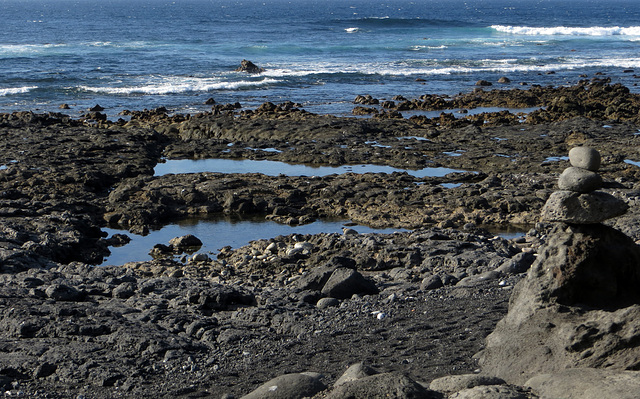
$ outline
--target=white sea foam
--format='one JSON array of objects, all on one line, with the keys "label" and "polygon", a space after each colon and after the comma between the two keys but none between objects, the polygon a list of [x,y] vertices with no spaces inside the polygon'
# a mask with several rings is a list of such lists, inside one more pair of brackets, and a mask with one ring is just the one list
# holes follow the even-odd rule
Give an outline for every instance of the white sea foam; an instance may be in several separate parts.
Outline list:
[{"label": "white sea foam", "polygon": [[0,96],[6,96],[18,94],[23,94],[39,87],[35,86],[23,86],[25,87],[12,88],[0,89]]},{"label": "white sea foam", "polygon": [[616,35],[625,36],[640,36],[640,26],[622,27],[617,26],[613,27],[603,27],[599,26],[587,27],[568,27],[564,26],[548,27],[511,26],[501,25],[492,25],[491,28],[500,32],[523,35],[545,35],[588,36],[612,36]]},{"label": "white sea foam", "polygon": [[128,95],[133,94],[159,95],[176,94],[190,92],[205,92],[215,90],[235,90],[248,87],[256,87],[278,83],[280,80],[270,79],[269,78],[258,81],[242,81],[230,82],[212,81],[207,79],[199,80],[168,82],[163,82],[155,84],[148,84],[137,86],[113,87],[102,87],[78,86],[82,90],[92,92],[110,94]]},{"label": "white sea foam", "polygon": [[360,29],[357,27],[349,27],[351,28],[347,28],[344,30],[348,33],[355,33],[359,31]]},{"label": "white sea foam", "polygon": [[50,43],[46,44],[6,44],[0,45],[0,55],[20,54],[41,52],[41,51],[53,48],[64,47],[67,45],[65,44],[53,44]]}]

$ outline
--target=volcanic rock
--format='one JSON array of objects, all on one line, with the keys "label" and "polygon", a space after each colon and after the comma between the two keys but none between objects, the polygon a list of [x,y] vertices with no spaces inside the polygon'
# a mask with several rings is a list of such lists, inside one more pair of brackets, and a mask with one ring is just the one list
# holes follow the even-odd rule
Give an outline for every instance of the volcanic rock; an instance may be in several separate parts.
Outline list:
[{"label": "volcanic rock", "polygon": [[259,67],[252,62],[246,59],[241,61],[241,65],[234,71],[239,72],[244,72],[252,74],[258,74],[264,72],[263,68]]},{"label": "volcanic rock", "polygon": [[620,399],[636,399],[640,390],[640,372],[633,371],[606,370],[590,368],[579,368],[563,370],[550,374],[544,374],[536,376],[527,381],[525,385],[533,389],[543,398],[588,399],[613,398]]},{"label": "volcanic rock", "polygon": [[277,377],[265,383],[250,393],[242,397],[242,399],[294,399],[310,397],[323,390],[327,387],[320,381],[321,375],[316,373],[295,373],[293,374],[288,374]]},{"label": "volcanic rock", "polygon": [[599,223],[605,220],[624,214],[628,210],[628,205],[623,201],[610,194],[597,191],[585,194],[581,194],[573,191],[562,190],[552,193],[543,208],[541,216],[542,220],[552,222],[558,222],[588,224]]},{"label": "volcanic rock", "polygon": [[403,374],[395,373],[390,373],[376,374],[356,380],[343,383],[335,388],[324,397],[327,399],[339,399],[346,398],[361,399],[378,398],[401,399],[427,399],[440,397],[440,395],[432,391],[426,389],[416,382]]},{"label": "volcanic rock", "polygon": [[556,372],[567,368],[582,367],[633,369],[640,367],[640,348],[633,343],[640,341],[640,332],[637,327],[637,321],[640,316],[640,292],[636,289],[640,283],[640,248],[631,239],[615,229],[601,225],[574,225],[558,224],[551,231],[547,242],[524,280],[517,285],[511,298],[507,315],[487,338],[485,350],[478,355],[483,374],[499,377],[512,384],[522,384],[536,374]]},{"label": "volcanic rock", "polygon": [[441,377],[434,380],[430,383],[429,389],[440,392],[456,392],[478,386],[491,385],[496,385],[507,384],[504,380],[496,377],[492,377],[474,374],[466,374],[462,375],[454,375]]},{"label": "volcanic rock", "polygon": [[347,299],[356,294],[376,294],[379,292],[376,286],[372,281],[368,280],[358,272],[352,269],[346,268],[337,268],[331,275],[327,282],[324,285],[322,289],[322,293],[330,297],[341,299]]},{"label": "volcanic rock", "polygon": [[198,248],[203,245],[202,241],[193,235],[189,234],[184,236],[172,238],[168,243],[175,249],[182,251],[188,248]]}]

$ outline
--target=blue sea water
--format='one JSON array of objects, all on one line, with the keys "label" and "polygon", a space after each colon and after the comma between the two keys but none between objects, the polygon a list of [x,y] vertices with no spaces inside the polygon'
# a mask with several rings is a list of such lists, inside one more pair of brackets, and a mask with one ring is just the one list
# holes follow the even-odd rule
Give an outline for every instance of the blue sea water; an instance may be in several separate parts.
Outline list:
[{"label": "blue sea water", "polygon": [[[583,74],[591,78],[598,72],[637,91],[634,68],[640,76],[640,2],[634,0],[217,0],[0,0],[0,113],[17,110],[56,111],[63,102],[72,106],[69,115],[80,113],[98,103],[112,116],[124,109],[140,109],[164,106],[177,113],[209,110],[204,101],[213,97],[218,103],[239,102],[250,109],[265,101],[280,102],[287,100],[302,103],[307,111],[348,115],[355,96],[362,93],[389,99],[395,95],[452,94],[471,91],[479,78],[495,82],[494,88],[522,87],[518,83],[553,85],[574,84]],[[233,72],[242,59],[249,59],[266,70],[260,75]],[[512,79],[512,85],[496,84],[502,75]]]}]

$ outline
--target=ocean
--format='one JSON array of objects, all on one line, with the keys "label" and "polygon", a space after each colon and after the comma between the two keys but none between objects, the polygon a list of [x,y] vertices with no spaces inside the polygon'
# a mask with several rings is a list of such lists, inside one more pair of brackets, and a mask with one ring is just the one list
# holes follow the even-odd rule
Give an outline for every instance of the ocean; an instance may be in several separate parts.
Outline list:
[{"label": "ocean", "polygon": [[[164,106],[172,112],[193,113],[211,109],[204,102],[212,97],[217,103],[239,103],[250,109],[266,101],[299,103],[310,112],[349,115],[356,95],[367,94],[385,100],[399,94],[412,99],[424,94],[455,94],[473,90],[478,79],[494,82],[493,88],[527,88],[520,84],[570,85],[585,77],[608,77],[637,91],[640,73],[640,3],[636,0],[308,0],[0,0],[0,112],[27,110],[38,112],[60,112],[59,105],[68,104],[71,108],[62,112],[76,117],[98,103],[111,118],[123,110],[140,110]],[[234,71],[245,58],[266,70],[257,76]],[[511,84],[498,84],[499,77],[509,77]]]}]

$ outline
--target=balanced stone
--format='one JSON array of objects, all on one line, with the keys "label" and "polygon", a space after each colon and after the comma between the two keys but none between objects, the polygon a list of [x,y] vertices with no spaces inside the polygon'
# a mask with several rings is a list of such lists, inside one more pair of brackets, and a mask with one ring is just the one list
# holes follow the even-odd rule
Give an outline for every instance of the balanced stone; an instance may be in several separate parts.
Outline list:
[{"label": "balanced stone", "polygon": [[596,150],[592,148],[588,147],[573,147],[569,152],[569,159],[572,166],[589,170],[594,172],[598,170],[600,166],[601,162],[601,158],[600,153]]},{"label": "balanced stone", "polygon": [[542,220],[552,222],[560,222],[582,224],[586,224],[599,223],[608,219],[624,214],[628,209],[628,205],[623,201],[607,193],[597,191],[592,193],[582,194],[571,191],[563,190],[552,193],[542,210]]},{"label": "balanced stone", "polygon": [[599,174],[590,170],[584,169],[580,167],[569,167],[563,171],[558,180],[558,185],[561,190],[566,190],[581,193],[586,193],[597,190],[602,187],[603,183],[602,179]]}]

